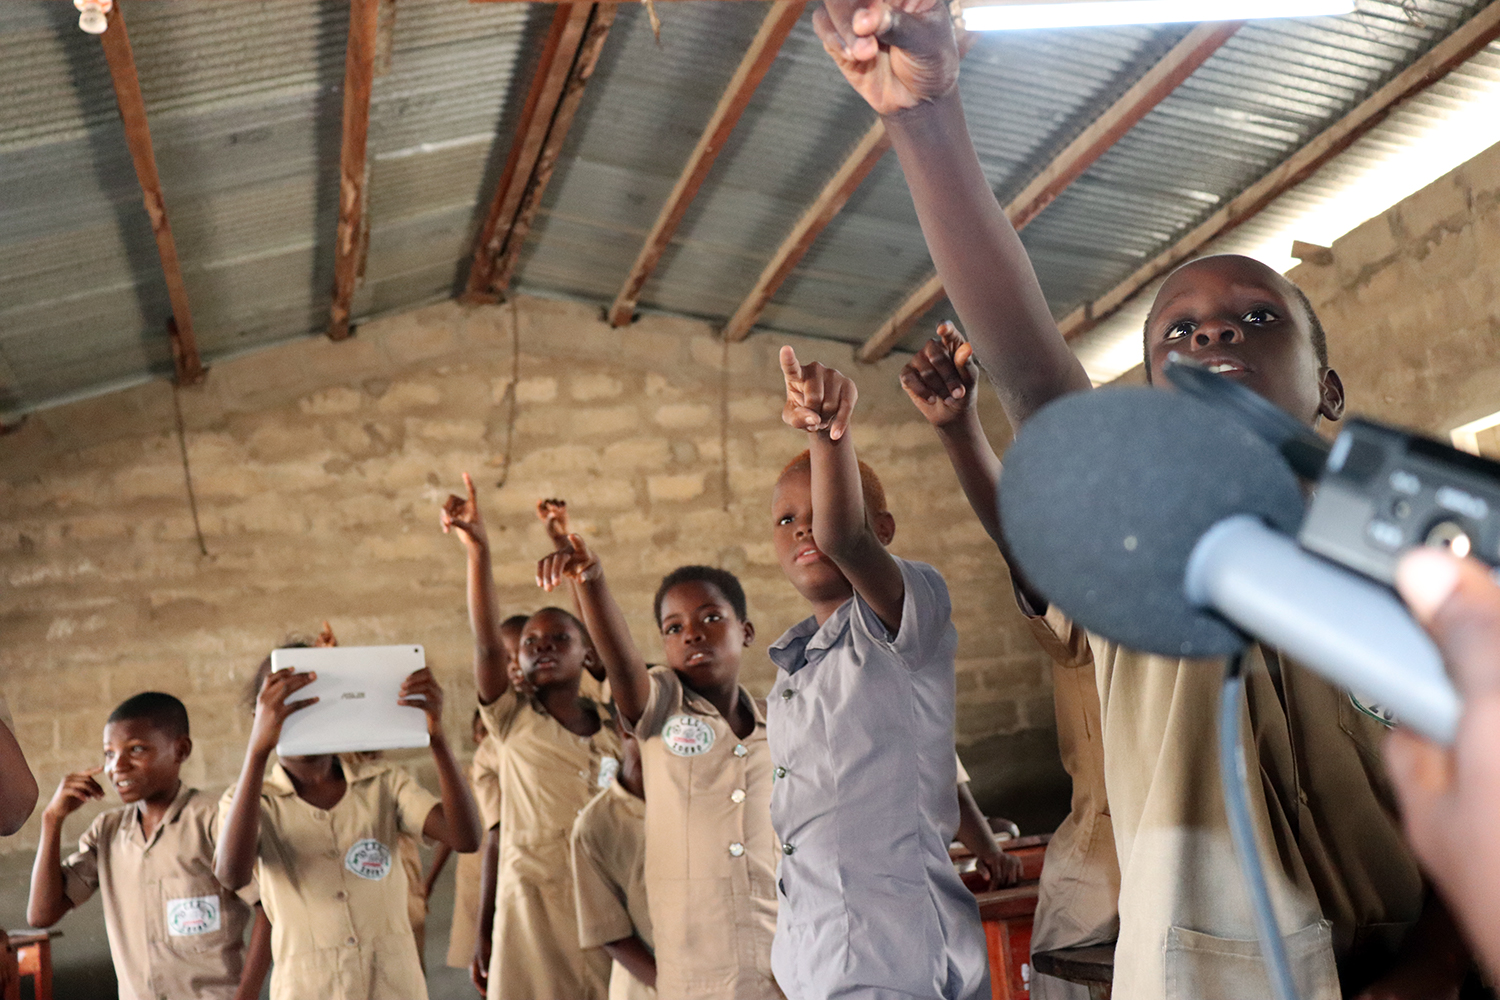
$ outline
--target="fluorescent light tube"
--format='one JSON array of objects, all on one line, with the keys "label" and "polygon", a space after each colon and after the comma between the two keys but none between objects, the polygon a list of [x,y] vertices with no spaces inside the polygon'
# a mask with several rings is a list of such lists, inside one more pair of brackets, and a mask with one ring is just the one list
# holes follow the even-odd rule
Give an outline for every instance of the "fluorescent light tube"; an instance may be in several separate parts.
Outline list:
[{"label": "fluorescent light tube", "polygon": [[1001,4],[967,7],[963,12],[964,24],[970,31],[1012,30],[1154,23],[1217,21],[1347,14],[1354,10],[1354,0],[1070,0],[1066,2]]}]

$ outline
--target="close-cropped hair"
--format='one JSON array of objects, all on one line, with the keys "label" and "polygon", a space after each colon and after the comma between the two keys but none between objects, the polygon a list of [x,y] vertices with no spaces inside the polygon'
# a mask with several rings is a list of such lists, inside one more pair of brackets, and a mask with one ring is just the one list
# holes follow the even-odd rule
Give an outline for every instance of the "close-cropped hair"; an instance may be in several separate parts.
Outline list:
[{"label": "close-cropped hair", "polygon": [[[253,712],[257,706],[259,693],[266,679],[272,671],[272,657],[268,654],[261,662],[242,693],[242,703]],[[300,635],[290,635],[276,648],[313,648],[313,642]]]},{"label": "close-cropped hair", "polygon": [[107,720],[107,724],[128,721],[145,721],[154,729],[173,739],[190,736],[189,718],[184,704],[174,696],[159,692],[143,692],[127,699],[114,709]]},{"label": "close-cropped hair", "polygon": [[[889,512],[886,495],[882,484],[878,476],[866,462],[859,460],[858,467],[860,472],[862,492],[868,515],[874,515]],[[811,470],[810,451],[804,450],[790,461],[778,477],[778,482],[792,472],[804,468]]]},{"label": "close-cropped hair", "polygon": [[503,629],[510,628],[519,630],[524,628],[530,616],[523,614],[516,614],[507,618],[501,623],[500,628]]},{"label": "close-cropped hair", "polygon": [[[1303,311],[1308,323],[1310,340],[1321,367],[1325,368],[1329,367],[1329,357],[1327,345],[1326,333],[1311,301],[1301,287],[1287,279],[1295,301]],[[1152,384],[1150,324],[1155,315],[1154,305],[1143,327],[1143,352],[1146,380],[1148,384]]]},{"label": "close-cropped hair", "polygon": [[546,613],[550,613],[563,616],[575,626],[586,645],[592,648],[592,640],[584,623],[574,614],[562,608],[554,606],[550,606],[539,609],[530,616],[525,617],[527,622],[539,615]]},{"label": "close-cropped hair", "polygon": [[747,601],[743,586],[734,574],[719,568],[700,565],[686,565],[676,569],[664,577],[655,595],[653,604],[656,623],[660,627],[662,623],[662,606],[666,595],[672,588],[685,583],[700,582],[714,586],[728,602],[741,622],[747,620]]}]

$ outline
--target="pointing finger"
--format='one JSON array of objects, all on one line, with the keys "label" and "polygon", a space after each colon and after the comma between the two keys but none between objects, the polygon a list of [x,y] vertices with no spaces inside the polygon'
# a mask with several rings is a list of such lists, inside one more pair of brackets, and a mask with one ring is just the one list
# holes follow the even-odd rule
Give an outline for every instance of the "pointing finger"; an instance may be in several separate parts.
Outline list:
[{"label": "pointing finger", "polygon": [[780,350],[780,363],[784,377],[788,383],[802,382],[805,377],[802,367],[799,363],[794,349],[788,344]]},{"label": "pointing finger", "polygon": [[852,382],[841,395],[837,411],[830,424],[830,438],[835,441],[840,440],[846,433],[856,398],[856,393]]},{"label": "pointing finger", "polygon": [[466,487],[468,502],[477,508],[477,500],[476,489],[469,473],[463,472],[463,479]]}]

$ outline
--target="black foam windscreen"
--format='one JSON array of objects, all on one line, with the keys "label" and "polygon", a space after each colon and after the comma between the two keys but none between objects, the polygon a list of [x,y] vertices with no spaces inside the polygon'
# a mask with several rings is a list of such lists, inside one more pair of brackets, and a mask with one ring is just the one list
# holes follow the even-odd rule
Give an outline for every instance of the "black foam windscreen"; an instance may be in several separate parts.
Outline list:
[{"label": "black foam windscreen", "polygon": [[1236,418],[1186,394],[1149,388],[1114,388],[1072,394],[1049,403],[1024,424],[1005,457],[999,492],[999,511],[1008,553],[1028,583],[1082,626],[1131,648],[1171,656],[1210,657],[1227,655],[1245,647],[1245,636],[1212,612],[1194,607],[1184,594],[1184,568],[1195,544],[1210,527],[1233,514],[1253,514],[1286,534],[1296,533],[1305,509],[1296,476],[1273,447]]}]

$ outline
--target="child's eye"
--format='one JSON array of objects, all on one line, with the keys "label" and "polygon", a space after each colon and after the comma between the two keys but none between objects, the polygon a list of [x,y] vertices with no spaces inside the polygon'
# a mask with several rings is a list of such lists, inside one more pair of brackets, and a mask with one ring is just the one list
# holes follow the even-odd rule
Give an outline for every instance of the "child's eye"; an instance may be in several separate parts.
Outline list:
[{"label": "child's eye", "polygon": [[711,613],[706,615],[704,620],[708,623],[716,623],[722,620],[722,616],[716,613]]},{"label": "child's eye", "polygon": [[1256,325],[1265,325],[1274,322],[1279,318],[1276,313],[1269,309],[1263,308],[1248,311],[1243,317],[1244,321]]},{"label": "child's eye", "polygon": [[681,626],[676,624],[665,626],[664,634],[671,635],[676,634],[681,631]]},{"label": "child's eye", "polygon": [[1196,324],[1190,321],[1184,320],[1176,323],[1168,327],[1164,333],[1163,339],[1168,341],[1182,338],[1191,334],[1196,327]]},{"label": "child's eye", "polygon": [[778,519],[776,523],[779,525],[787,525],[793,523],[793,515],[787,514]]}]

